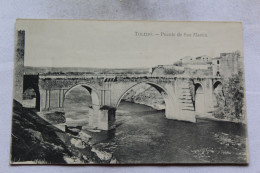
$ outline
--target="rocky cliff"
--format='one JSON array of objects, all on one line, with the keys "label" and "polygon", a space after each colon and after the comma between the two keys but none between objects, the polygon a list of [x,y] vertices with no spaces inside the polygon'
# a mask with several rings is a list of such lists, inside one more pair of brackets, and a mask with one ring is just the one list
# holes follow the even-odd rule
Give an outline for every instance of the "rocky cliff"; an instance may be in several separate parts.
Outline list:
[{"label": "rocky cliff", "polygon": [[106,164],[111,163],[117,163],[116,159],[109,153],[95,149],[94,147],[90,145],[89,141],[91,137],[83,132],[79,132],[77,136],[66,133],[51,124],[42,118],[35,112],[31,109],[22,107],[20,103],[14,100],[13,107],[12,133],[11,156],[10,164],[73,164],[96,163]]}]

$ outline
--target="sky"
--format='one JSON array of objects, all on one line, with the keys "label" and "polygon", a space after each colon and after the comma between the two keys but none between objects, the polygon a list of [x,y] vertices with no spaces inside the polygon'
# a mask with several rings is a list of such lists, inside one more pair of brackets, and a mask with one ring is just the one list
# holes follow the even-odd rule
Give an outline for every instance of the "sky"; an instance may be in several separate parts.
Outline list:
[{"label": "sky", "polygon": [[[159,65],[163,65],[172,64],[176,61],[186,56],[190,56],[195,57],[203,55],[207,55],[211,57],[217,57],[221,53],[232,52],[238,50],[243,54],[242,31],[242,27],[241,23],[209,22],[177,22],[133,21],[100,21],[78,20],[20,20],[16,22],[16,30],[25,30],[25,66],[44,67],[86,67],[109,68],[126,68],[153,67]],[[204,37],[197,37],[195,33],[201,34]],[[145,32],[151,34],[148,36],[143,36]]]}]

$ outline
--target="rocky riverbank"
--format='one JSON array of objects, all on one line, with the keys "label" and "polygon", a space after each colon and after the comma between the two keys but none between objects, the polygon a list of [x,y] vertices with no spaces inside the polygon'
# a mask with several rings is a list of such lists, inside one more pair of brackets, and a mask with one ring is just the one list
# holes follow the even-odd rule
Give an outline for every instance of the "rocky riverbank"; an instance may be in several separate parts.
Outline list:
[{"label": "rocky riverbank", "polygon": [[72,135],[61,130],[56,127],[39,116],[36,112],[31,109],[25,108],[18,102],[14,100],[13,107],[13,114],[12,135],[11,158],[10,164],[13,164],[81,164],[89,163],[96,164],[100,164],[117,163],[116,159],[114,158],[112,154],[97,150],[92,146],[90,144],[91,137],[83,132],[80,132],[76,135]]}]

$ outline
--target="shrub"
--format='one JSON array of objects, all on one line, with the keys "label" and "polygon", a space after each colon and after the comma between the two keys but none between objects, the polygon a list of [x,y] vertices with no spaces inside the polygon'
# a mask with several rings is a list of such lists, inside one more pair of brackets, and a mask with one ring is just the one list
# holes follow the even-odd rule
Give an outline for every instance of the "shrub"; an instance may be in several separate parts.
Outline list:
[{"label": "shrub", "polygon": [[240,120],[244,119],[244,114],[243,110],[244,106],[244,89],[243,74],[240,70],[239,73],[235,75],[233,75],[229,78],[225,79],[223,86],[223,91],[224,97],[222,97],[216,96],[217,100],[217,108],[213,113],[214,116],[218,118],[236,119]]}]

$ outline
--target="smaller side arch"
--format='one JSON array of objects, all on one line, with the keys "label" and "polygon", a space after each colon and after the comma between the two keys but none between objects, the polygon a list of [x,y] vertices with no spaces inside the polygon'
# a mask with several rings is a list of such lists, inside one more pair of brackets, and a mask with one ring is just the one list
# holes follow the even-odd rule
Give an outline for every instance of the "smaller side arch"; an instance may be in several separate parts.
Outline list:
[{"label": "smaller side arch", "polygon": [[[216,89],[223,89],[223,85],[221,81],[217,80],[219,81],[216,81],[213,85],[213,89],[215,90]],[[218,87],[219,87],[220,88],[218,88]]]},{"label": "smaller side arch", "polygon": [[216,81],[213,85],[213,104],[214,108],[217,108],[222,105],[222,107],[224,103],[225,105],[224,93],[223,89],[223,85],[221,81]]},{"label": "smaller side arch", "polygon": [[32,89],[35,93],[36,97],[35,108],[37,111],[40,111],[40,93],[38,88],[32,87],[26,87],[28,88],[23,88],[23,93],[30,89]]},{"label": "smaller side arch", "polygon": [[39,82],[39,74],[37,75],[24,75],[23,78],[23,93],[28,89],[33,89],[36,95],[36,102],[35,107],[37,111],[40,111],[40,97]]},{"label": "smaller side arch", "polygon": [[197,81],[193,83],[195,84],[194,85],[195,93],[197,88],[197,87],[201,86],[202,88],[202,90],[204,90],[204,86],[201,82]]},{"label": "smaller side arch", "polygon": [[82,83],[78,83],[80,84],[77,84],[71,87],[64,93],[63,102],[64,103],[66,96],[70,91],[77,87],[81,86],[86,89],[88,89],[86,90],[90,93],[92,101],[92,105],[95,106],[100,106],[100,100],[98,94],[98,90],[92,86],[88,84]]}]

